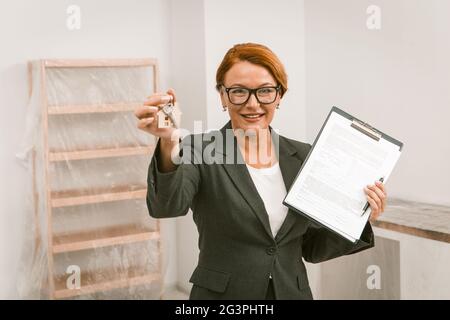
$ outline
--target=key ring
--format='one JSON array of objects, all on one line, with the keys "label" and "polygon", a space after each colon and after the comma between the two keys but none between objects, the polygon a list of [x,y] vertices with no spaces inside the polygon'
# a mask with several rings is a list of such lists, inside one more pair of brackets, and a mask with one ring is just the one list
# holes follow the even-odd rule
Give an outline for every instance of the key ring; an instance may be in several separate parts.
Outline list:
[{"label": "key ring", "polygon": [[167,116],[168,116],[171,121],[176,129],[178,129],[178,124],[177,124],[175,119],[174,112],[173,96],[170,96],[170,101],[165,105],[161,107],[162,112]]}]

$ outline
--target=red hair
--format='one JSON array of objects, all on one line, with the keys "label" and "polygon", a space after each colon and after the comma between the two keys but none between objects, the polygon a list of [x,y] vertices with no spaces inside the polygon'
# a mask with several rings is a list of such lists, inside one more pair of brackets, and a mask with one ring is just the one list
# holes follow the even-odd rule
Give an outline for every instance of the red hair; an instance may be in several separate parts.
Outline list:
[{"label": "red hair", "polygon": [[242,44],[238,44],[229,49],[225,55],[216,73],[216,87],[218,91],[223,84],[226,74],[232,67],[235,64],[242,61],[247,61],[256,65],[262,66],[268,70],[281,88],[281,98],[287,90],[287,75],[284,66],[276,55],[267,47],[261,44],[249,43]]}]

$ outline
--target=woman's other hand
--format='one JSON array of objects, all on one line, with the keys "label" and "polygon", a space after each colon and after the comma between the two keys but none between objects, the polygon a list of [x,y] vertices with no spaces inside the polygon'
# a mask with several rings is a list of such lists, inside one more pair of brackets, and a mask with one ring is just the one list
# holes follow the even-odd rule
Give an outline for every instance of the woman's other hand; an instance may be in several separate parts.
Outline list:
[{"label": "woman's other hand", "polygon": [[386,189],[383,183],[379,181],[375,181],[375,185],[369,185],[364,189],[365,195],[366,193],[367,200],[371,208],[371,213],[370,220],[373,221],[377,220],[384,211],[386,207],[387,200],[387,196]]}]

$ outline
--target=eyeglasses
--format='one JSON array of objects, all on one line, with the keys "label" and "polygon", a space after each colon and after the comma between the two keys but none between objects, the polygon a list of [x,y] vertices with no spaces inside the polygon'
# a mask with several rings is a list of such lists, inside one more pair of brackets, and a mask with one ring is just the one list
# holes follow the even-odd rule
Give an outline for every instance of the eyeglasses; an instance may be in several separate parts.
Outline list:
[{"label": "eyeglasses", "polygon": [[227,93],[230,102],[235,105],[243,105],[247,103],[253,93],[260,104],[269,104],[274,103],[276,99],[281,86],[272,86],[264,87],[253,89],[242,87],[234,87],[228,88],[222,85]]}]

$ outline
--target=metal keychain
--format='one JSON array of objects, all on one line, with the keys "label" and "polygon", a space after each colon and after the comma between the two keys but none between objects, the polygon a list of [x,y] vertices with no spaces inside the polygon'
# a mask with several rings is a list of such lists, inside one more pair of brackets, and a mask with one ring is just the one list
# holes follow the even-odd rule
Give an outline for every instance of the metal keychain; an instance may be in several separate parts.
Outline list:
[{"label": "metal keychain", "polygon": [[169,103],[163,106],[161,110],[162,110],[165,115],[168,116],[171,121],[176,129],[178,129],[178,125],[175,118],[174,112],[174,108],[173,97],[171,96]]}]

